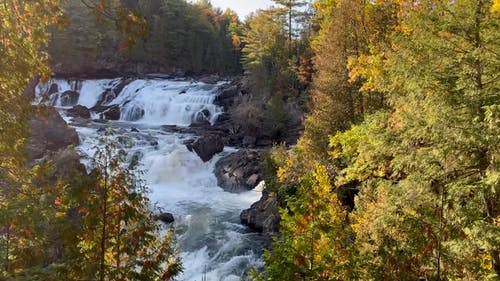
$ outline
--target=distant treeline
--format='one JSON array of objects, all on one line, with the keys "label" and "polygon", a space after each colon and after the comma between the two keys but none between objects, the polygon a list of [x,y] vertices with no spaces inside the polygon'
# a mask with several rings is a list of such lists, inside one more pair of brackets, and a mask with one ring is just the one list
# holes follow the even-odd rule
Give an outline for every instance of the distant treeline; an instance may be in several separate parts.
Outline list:
[{"label": "distant treeline", "polygon": [[[64,3],[65,20],[62,28],[53,30],[49,49],[53,70],[59,74],[87,74],[124,73],[138,74],[156,72],[179,74],[205,74],[209,73],[226,74],[241,73],[240,55],[240,38],[243,28],[235,12],[230,10],[223,11],[214,7],[206,0],[189,3],[184,0],[121,0],[113,2],[113,7],[102,7],[102,13],[97,9],[89,9],[87,1],[77,0],[70,0]],[[136,25],[124,24],[119,26],[113,17],[121,11],[133,11],[127,16],[126,21],[145,23],[138,31]],[[136,30],[119,30],[131,28]],[[116,12],[109,13],[110,9]]]}]

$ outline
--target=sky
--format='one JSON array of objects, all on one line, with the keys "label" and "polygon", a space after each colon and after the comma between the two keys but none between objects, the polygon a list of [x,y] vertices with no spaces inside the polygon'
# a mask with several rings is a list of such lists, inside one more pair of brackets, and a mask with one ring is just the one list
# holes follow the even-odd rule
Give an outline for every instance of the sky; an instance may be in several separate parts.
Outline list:
[{"label": "sky", "polygon": [[244,20],[247,15],[256,10],[261,8],[263,9],[269,7],[274,3],[270,0],[210,0],[213,6],[222,8],[222,10],[229,8],[237,12],[241,20]]}]

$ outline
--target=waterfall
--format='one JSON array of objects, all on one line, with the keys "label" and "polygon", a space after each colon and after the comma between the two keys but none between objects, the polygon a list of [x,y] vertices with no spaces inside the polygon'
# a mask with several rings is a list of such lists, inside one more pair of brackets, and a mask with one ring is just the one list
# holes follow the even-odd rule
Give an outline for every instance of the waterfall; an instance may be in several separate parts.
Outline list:
[{"label": "waterfall", "polygon": [[[137,163],[137,170],[142,172],[142,176],[151,191],[150,200],[165,211],[174,214],[175,220],[174,226],[179,250],[185,269],[179,280],[241,280],[249,269],[262,266],[260,236],[240,224],[238,214],[260,198],[260,191],[251,191],[239,194],[227,193],[217,186],[217,181],[213,171],[216,161],[225,154],[231,153],[234,149],[228,148],[208,162],[204,162],[195,154],[189,151],[184,144],[192,135],[167,132],[162,129],[162,125],[187,126],[194,122],[206,120],[213,124],[223,108],[212,104],[222,83],[214,85],[190,81],[159,79],[111,79],[70,81],[57,79],[36,86],[37,102],[43,102],[59,108],[62,114],[70,107],[78,104],[91,109],[119,106],[120,120],[106,123],[108,138],[127,154],[128,161]],[[89,165],[95,149],[104,133],[93,123],[76,127],[81,143],[78,149],[81,154],[82,163]],[[67,99],[74,104],[61,104],[64,93],[78,95],[78,99]],[[70,117],[63,117],[69,121]]]}]

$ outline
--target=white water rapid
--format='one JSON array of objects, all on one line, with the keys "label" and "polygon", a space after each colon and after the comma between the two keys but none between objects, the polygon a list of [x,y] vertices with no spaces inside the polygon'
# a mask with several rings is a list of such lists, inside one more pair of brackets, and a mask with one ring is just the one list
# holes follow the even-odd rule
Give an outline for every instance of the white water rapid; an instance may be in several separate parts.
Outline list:
[{"label": "white water rapid", "polygon": [[[262,266],[260,256],[261,248],[258,234],[252,232],[240,224],[239,217],[240,212],[259,199],[261,193],[254,191],[237,194],[224,192],[218,185],[213,171],[215,162],[224,154],[231,153],[235,149],[227,148],[219,155],[205,163],[193,152],[188,151],[183,142],[195,136],[168,132],[162,129],[161,125],[187,126],[196,121],[214,122],[223,109],[212,103],[221,84],[213,85],[182,80],[150,79],[118,79],[69,81],[65,80],[53,80],[46,84],[39,84],[36,90],[38,101],[55,106],[67,121],[76,128],[80,138],[79,150],[82,156],[82,162],[89,165],[96,146],[104,136],[103,126],[108,132],[109,137],[122,151],[126,152],[130,164],[137,163],[136,169],[143,172],[142,176],[151,191],[149,198],[165,211],[173,214],[175,218],[174,226],[180,254],[183,260],[184,272],[177,280],[198,280],[225,281],[242,280],[249,269]],[[66,115],[66,110],[78,104],[92,109],[91,118],[99,118],[105,111],[118,106],[120,114],[119,120],[106,122],[98,121],[76,121]]]}]

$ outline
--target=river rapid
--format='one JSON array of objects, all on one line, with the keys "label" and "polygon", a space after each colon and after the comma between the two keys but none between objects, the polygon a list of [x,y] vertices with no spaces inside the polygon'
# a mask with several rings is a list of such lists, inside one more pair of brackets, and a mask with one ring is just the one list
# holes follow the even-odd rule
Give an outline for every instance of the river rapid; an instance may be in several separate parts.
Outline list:
[{"label": "river rapid", "polygon": [[[260,236],[240,224],[239,213],[261,197],[260,191],[253,191],[237,194],[224,192],[218,185],[213,171],[215,163],[223,156],[236,151],[226,147],[224,151],[207,162],[203,162],[197,155],[186,148],[185,142],[196,137],[190,134],[174,133],[170,130],[165,130],[165,125],[185,127],[196,121],[207,121],[213,124],[224,109],[212,103],[224,82],[209,84],[187,80],[161,79],[118,79],[74,80],[55,79],[45,84],[38,84],[36,91],[38,102],[52,105],[57,108],[66,121],[77,129],[81,143],[77,148],[81,155],[81,161],[90,168],[94,153],[102,139],[106,138],[127,155],[126,165],[134,168],[150,189],[150,200],[159,208],[174,215],[175,221],[173,225],[177,238],[177,247],[183,261],[184,271],[178,280],[197,280],[228,281],[244,279],[248,269],[262,266],[261,255],[262,250]],[[65,111],[76,105],[81,105],[91,109],[91,121],[68,117]],[[103,115],[103,109],[108,110],[119,108],[120,115],[119,120],[103,122],[99,120]]]}]

